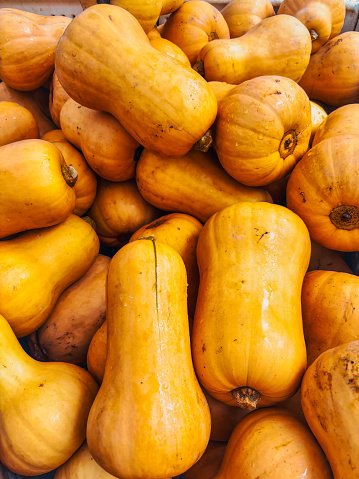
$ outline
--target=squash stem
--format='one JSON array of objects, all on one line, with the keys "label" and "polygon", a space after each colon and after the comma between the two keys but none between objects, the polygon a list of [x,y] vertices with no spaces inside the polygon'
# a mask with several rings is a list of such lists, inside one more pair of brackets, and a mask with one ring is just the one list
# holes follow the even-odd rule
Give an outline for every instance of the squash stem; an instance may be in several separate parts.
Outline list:
[{"label": "squash stem", "polygon": [[349,231],[359,228],[359,210],[357,206],[353,205],[340,205],[332,209],[329,215],[331,222],[336,228]]},{"label": "squash stem", "polygon": [[78,178],[78,174],[76,170],[73,166],[69,166],[65,164],[64,163],[61,167],[62,174],[66,182],[70,187],[74,187],[76,182]]},{"label": "squash stem", "polygon": [[192,66],[193,70],[200,74],[203,78],[205,75],[204,64],[202,60],[199,60]]},{"label": "squash stem", "polygon": [[88,216],[82,216],[81,218],[91,226],[94,230],[95,232],[97,227],[95,221],[91,218]]},{"label": "squash stem", "polygon": [[261,394],[257,391],[251,388],[247,387],[240,387],[231,391],[232,398],[236,400],[238,406],[244,409],[252,410],[256,409],[257,404],[261,397]]}]

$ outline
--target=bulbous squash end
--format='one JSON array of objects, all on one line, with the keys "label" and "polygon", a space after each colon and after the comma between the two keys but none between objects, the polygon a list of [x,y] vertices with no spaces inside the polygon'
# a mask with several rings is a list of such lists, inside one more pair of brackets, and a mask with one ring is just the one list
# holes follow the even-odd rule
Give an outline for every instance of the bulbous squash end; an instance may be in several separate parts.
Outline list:
[{"label": "bulbous squash end", "polygon": [[247,387],[240,387],[230,391],[233,398],[237,402],[237,406],[242,407],[240,408],[251,410],[256,410],[257,404],[261,397],[261,394],[257,391],[251,388]]}]

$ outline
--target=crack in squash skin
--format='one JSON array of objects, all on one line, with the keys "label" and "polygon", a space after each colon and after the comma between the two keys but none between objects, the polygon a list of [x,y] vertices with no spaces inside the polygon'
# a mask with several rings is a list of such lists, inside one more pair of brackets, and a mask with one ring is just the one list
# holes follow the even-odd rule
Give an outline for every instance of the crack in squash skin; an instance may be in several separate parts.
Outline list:
[{"label": "crack in squash skin", "polygon": [[108,335],[107,358],[103,381],[89,416],[87,430],[88,447],[96,461],[109,473],[124,479],[136,478],[145,479],[150,477],[167,478],[181,474],[191,467],[204,452],[210,436],[210,415],[209,408],[196,378],[192,363],[189,334],[186,294],[187,283],[185,266],[179,254],[172,247],[149,238],[136,240],[122,247],[112,259],[109,268],[107,288],[107,317]]},{"label": "crack in squash skin", "polygon": [[200,139],[213,123],[217,113],[217,102],[215,96],[205,80],[192,69],[153,48],[147,36],[135,18],[128,11],[113,5],[95,5],[81,12],[70,24],[58,43],[55,56],[56,71],[60,82],[73,99],[86,107],[111,113],[139,143],[146,148],[171,157],[179,157],[188,152],[196,141]]}]

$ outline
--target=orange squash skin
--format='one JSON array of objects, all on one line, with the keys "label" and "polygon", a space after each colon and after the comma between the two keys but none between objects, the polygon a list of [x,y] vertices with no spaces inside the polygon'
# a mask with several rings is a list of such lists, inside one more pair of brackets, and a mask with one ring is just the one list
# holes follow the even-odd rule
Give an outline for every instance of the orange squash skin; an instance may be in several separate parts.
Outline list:
[{"label": "orange squash skin", "polygon": [[311,132],[311,109],[310,102],[305,92],[294,81],[284,77],[268,75],[255,78],[242,83],[229,91],[219,103],[218,113],[215,128],[215,139],[214,146],[223,168],[234,178],[241,183],[250,186],[264,186],[282,178],[291,172],[295,165],[308,149]]},{"label": "orange squash skin", "polygon": [[300,86],[304,89],[311,100],[318,100],[330,105],[338,107],[351,103],[359,102],[359,32],[353,31],[347,31],[330,40],[311,56],[308,66],[299,83]]},{"label": "orange squash skin", "polygon": [[339,34],[343,26],[346,13],[346,8],[344,0],[284,0],[280,5],[278,11],[278,15],[283,14],[295,16],[306,26],[311,36],[312,44],[312,53],[315,52],[328,41]]},{"label": "orange squash skin", "polygon": [[329,349],[351,341],[359,340],[359,278],[355,275],[347,273],[331,271],[313,271],[306,274],[303,284],[302,295],[303,325],[307,348],[308,365],[312,364],[321,353]]},{"label": "orange squash skin", "polygon": [[125,128],[112,116],[108,113],[87,108],[79,104],[70,98],[63,107],[60,114],[60,120],[61,128],[68,141],[81,150],[87,162],[95,173],[101,177],[110,181],[116,182],[129,180],[135,176],[136,160],[136,151],[140,144],[126,132]]},{"label": "orange squash skin", "polygon": [[48,93],[45,88],[41,87],[37,89],[28,92],[18,91],[9,87],[5,82],[0,82],[0,101],[8,101],[17,103],[27,109],[33,114],[39,129],[39,136],[41,137],[47,132],[56,128],[56,126],[51,119],[50,114],[43,105],[48,103]]},{"label": "orange squash skin", "polygon": [[186,55],[176,44],[165,38],[162,38],[159,33],[159,37],[154,38],[150,38],[151,45],[157,50],[176,59],[181,62],[185,65],[189,67],[191,66],[189,59]]},{"label": "orange squash skin", "polygon": [[286,15],[278,15],[266,18],[257,24],[244,35],[238,38],[227,40],[214,40],[203,47],[198,56],[198,60],[204,64],[198,64],[198,68],[203,68],[206,81],[222,81],[231,84],[239,84],[247,80],[264,75],[278,75],[286,77],[298,82],[304,73],[309,63],[311,48],[311,42],[309,33],[302,23],[294,17]]},{"label": "orange squash skin", "polygon": [[0,212],[0,238],[31,229],[46,227],[57,224],[65,220],[74,210],[76,198],[75,192],[66,179],[68,168],[60,151],[53,145],[47,141],[36,139],[29,139],[8,144],[0,147],[0,202],[2,206]]},{"label": "orange squash skin", "polygon": [[242,201],[272,201],[270,195],[264,187],[255,188],[246,186],[239,183],[224,171],[214,154],[210,151],[206,153],[193,150],[175,161],[169,158],[154,154],[147,150],[143,150],[136,169],[136,182],[141,195],[151,204],[165,211],[175,211],[191,215],[203,223],[215,212],[231,204]]},{"label": "orange squash skin", "polygon": [[48,16],[40,15],[13,8],[0,8],[0,78],[9,86],[17,90],[26,91],[33,90],[41,86],[52,74],[54,67],[55,49],[59,39],[70,22],[71,18],[60,16]]},{"label": "orange squash skin", "polygon": [[[203,387],[215,398],[230,405],[246,407],[246,401],[238,400],[238,392],[249,398],[251,394],[241,388],[248,388],[257,391],[258,407],[274,404],[294,394],[299,387],[301,378],[306,368],[306,353],[302,325],[300,294],[304,276],[308,266],[310,254],[310,241],[308,231],[302,220],[285,207],[266,203],[249,203],[243,202],[228,207],[213,215],[206,223],[200,235],[197,247],[197,258],[200,274],[200,283],[192,334],[192,353],[197,376]],[[292,262],[288,265],[286,250],[292,253]],[[249,408],[257,406],[250,400]]]},{"label": "orange squash skin", "polygon": [[0,287],[1,301],[0,312],[7,320],[18,337],[26,336],[40,327],[51,313],[60,294],[68,287],[84,275],[94,262],[99,251],[99,239],[92,227],[84,220],[75,215],[70,215],[67,219],[58,225],[32,230],[18,235],[13,239],[0,241]]},{"label": "orange squash skin", "polygon": [[[125,126],[127,131],[144,147],[171,157],[180,157],[189,151],[193,146],[207,131],[214,121],[217,113],[217,103],[214,95],[207,83],[198,73],[152,47],[148,38],[135,18],[124,9],[111,5],[95,5],[81,12],[71,23],[58,43],[55,60],[56,69],[60,82],[73,99],[86,107],[106,111],[112,114]],[[96,75],[92,75],[95,66],[87,61],[90,57],[97,58]],[[106,67],[111,64],[111,75]],[[84,77],[89,80],[84,84]],[[162,81],[165,74],[166,82]]]},{"label": "orange squash skin", "polygon": [[[210,416],[209,409],[194,372],[191,356],[186,299],[186,269],[180,256],[172,247],[156,241],[143,239],[131,242],[120,249],[112,259],[110,264],[107,287],[107,307],[108,337],[107,358],[104,378],[89,415],[87,430],[88,447],[95,460],[108,472],[124,479],[137,478],[167,478],[181,474],[192,466],[203,453],[208,443],[210,432]],[[131,416],[126,412],[131,408]]]},{"label": "orange squash skin", "polygon": [[191,0],[190,2],[186,2],[175,12],[171,14],[165,23],[160,36],[167,39],[179,46],[186,55],[192,65],[197,61],[197,57],[200,51],[206,44],[215,39],[229,39],[230,37],[228,26],[220,11],[210,4],[199,0]]},{"label": "orange squash skin", "polygon": [[315,270],[333,271],[340,272],[348,273],[352,274],[354,272],[352,270],[344,259],[341,253],[324,247],[315,241],[311,240],[311,256],[310,261],[307,272]]},{"label": "orange squash skin", "polygon": [[56,71],[54,71],[51,82],[50,86],[49,103],[49,109],[52,119],[58,128],[60,128],[60,113],[62,108],[66,101],[70,98],[69,96],[60,83],[57,76]]},{"label": "orange squash skin", "polygon": [[265,18],[276,15],[272,4],[269,0],[231,0],[221,11],[221,12],[229,28],[231,38],[237,38],[243,35],[254,26]]},{"label": "orange squash skin", "polygon": [[107,319],[104,322],[94,335],[90,343],[87,355],[87,367],[89,371],[97,381],[100,385],[102,383],[104,374],[107,356]]},{"label": "orange squash skin", "polygon": [[359,418],[359,390],[358,383],[359,341],[353,341],[330,349],[322,353],[307,370],[303,378],[301,390],[301,402],[306,419],[312,431],[325,453],[333,472],[334,479],[357,479],[359,475],[359,468],[358,431],[357,426]]},{"label": "orange squash skin", "polygon": [[72,213],[81,216],[90,208],[96,196],[97,182],[96,176],[93,170],[90,168],[82,154],[69,142],[61,130],[54,130],[45,134],[41,139],[48,141],[56,146],[62,154],[67,165],[75,168],[78,174],[78,178],[74,187],[74,191],[76,196],[75,207]]},{"label": "orange squash skin", "polygon": [[359,147],[359,137],[355,135],[339,135],[322,141],[309,150],[295,167],[290,176],[287,186],[287,206],[300,216],[307,226],[312,239],[327,248],[338,251],[355,251],[359,249],[359,201],[357,181],[357,151]]},{"label": "orange squash skin", "polygon": [[213,479],[220,467],[222,462],[226,447],[226,443],[220,442],[216,442],[211,440],[208,444],[207,448],[202,456],[189,470],[185,472],[184,477],[186,479]]},{"label": "orange squash skin", "polygon": [[359,104],[355,103],[353,104],[348,104],[336,109],[329,114],[318,127],[313,140],[313,147],[325,139],[341,135],[355,135],[359,134],[358,124],[359,122]]},{"label": "orange squash skin", "polygon": [[0,147],[10,143],[27,139],[34,139],[39,138],[39,133],[37,124],[35,119],[31,112],[17,103],[5,101],[0,101],[0,122],[1,126],[0,137]]},{"label": "orange squash skin", "polygon": [[91,219],[93,219],[96,225],[96,230],[102,244],[115,247],[122,247],[129,240],[133,233],[141,227],[156,219],[160,214],[158,210],[144,199],[141,195],[134,180],[130,180],[123,182],[111,182],[103,179],[99,179],[96,197],[88,213]]},{"label": "orange squash skin", "polygon": [[95,333],[106,319],[106,301],[105,290],[108,266],[110,261],[110,257],[103,255],[98,255],[94,263],[82,277],[66,289],[59,297],[52,312],[43,325],[29,337],[29,345],[35,359],[67,362],[80,365],[86,362],[87,352],[91,341]]},{"label": "orange squash skin", "polygon": [[323,452],[308,427],[303,424],[290,413],[285,410],[277,408],[266,408],[254,412],[246,416],[236,427],[228,443],[220,471],[213,479],[229,479],[235,477],[254,479],[261,477],[268,479],[282,478],[286,479],[303,477],[313,479],[332,479],[332,474]]},{"label": "orange squash skin", "polygon": [[48,472],[56,468],[72,456],[85,439],[87,417],[98,388],[97,383],[88,372],[78,366],[62,363],[39,363],[26,354],[17,340],[11,328],[4,318],[0,315],[0,342],[1,346],[0,359],[2,365],[0,377],[1,396],[0,401],[0,460],[7,467],[18,474],[34,476]]},{"label": "orange squash skin", "polygon": [[311,107],[311,112],[312,124],[310,142],[310,147],[312,146],[314,137],[317,131],[321,125],[326,119],[328,115],[324,109],[319,105],[316,103],[312,101],[310,101]]}]

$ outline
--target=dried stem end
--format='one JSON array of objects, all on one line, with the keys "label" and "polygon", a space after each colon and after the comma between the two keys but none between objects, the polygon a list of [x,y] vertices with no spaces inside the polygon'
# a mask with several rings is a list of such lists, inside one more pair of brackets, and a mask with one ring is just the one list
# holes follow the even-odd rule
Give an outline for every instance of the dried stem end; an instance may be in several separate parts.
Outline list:
[{"label": "dried stem end", "polygon": [[232,398],[236,400],[238,406],[244,409],[252,410],[256,409],[257,404],[261,397],[261,394],[257,391],[251,388],[247,387],[240,387],[231,391]]}]

